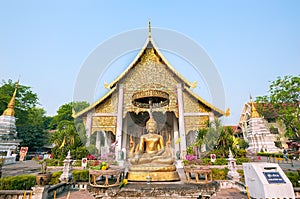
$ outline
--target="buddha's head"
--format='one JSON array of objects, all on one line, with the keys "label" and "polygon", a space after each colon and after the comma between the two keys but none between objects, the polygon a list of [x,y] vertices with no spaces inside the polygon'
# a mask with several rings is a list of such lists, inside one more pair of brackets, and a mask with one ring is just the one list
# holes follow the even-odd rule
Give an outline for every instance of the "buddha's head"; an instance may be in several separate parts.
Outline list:
[{"label": "buddha's head", "polygon": [[146,124],[146,128],[149,133],[154,133],[157,127],[157,123],[156,122],[151,115],[150,117]]}]

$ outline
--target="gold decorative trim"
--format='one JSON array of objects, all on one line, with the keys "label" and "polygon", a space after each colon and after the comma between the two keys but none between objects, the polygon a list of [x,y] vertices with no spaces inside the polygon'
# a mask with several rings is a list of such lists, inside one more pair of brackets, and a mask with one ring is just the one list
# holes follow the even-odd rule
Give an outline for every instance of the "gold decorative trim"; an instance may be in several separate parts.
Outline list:
[{"label": "gold decorative trim", "polygon": [[108,92],[102,97],[91,105],[83,110],[77,113],[72,115],[73,118],[77,118],[84,114],[85,113],[96,107],[99,103],[103,102],[108,96],[112,95],[112,94],[116,89],[116,87],[115,87]]},{"label": "gold decorative trim", "polygon": [[195,93],[191,91],[188,87],[185,86],[184,88],[185,90],[199,101],[216,112],[221,116],[225,115],[225,112],[209,103]]},{"label": "gold decorative trim", "polygon": [[[140,91],[133,94],[132,99],[132,104],[135,106],[142,108],[150,108],[150,106],[149,102],[152,97],[153,99],[151,100],[153,100],[152,104],[153,108],[158,108],[166,106],[169,104],[169,94],[163,91],[155,90],[147,90],[143,91]],[[158,99],[158,101],[155,100]]]}]

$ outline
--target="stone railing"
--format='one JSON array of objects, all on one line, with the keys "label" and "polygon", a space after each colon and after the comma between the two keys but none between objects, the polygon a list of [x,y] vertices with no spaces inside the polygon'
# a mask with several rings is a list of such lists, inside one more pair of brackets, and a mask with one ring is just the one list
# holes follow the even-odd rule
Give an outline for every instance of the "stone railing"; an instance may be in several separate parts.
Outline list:
[{"label": "stone railing", "polygon": [[16,162],[16,156],[0,156],[0,159],[3,159],[4,161],[3,165],[5,165],[12,164]]},{"label": "stone railing", "polygon": [[[30,196],[32,196],[32,191],[28,190],[0,190],[0,199],[30,199]],[[25,192],[25,196],[24,198],[24,194]]]},{"label": "stone railing", "polygon": [[219,182],[220,188],[221,189],[229,189],[233,188],[237,189],[242,192],[244,193],[246,192],[246,188],[244,184],[244,183],[236,181],[230,180],[217,180],[218,184]]},{"label": "stone railing", "polygon": [[47,192],[48,192],[47,197],[49,199],[53,199],[55,194],[58,195],[68,189],[68,185],[65,183],[61,183],[54,185],[50,187],[49,188]]}]

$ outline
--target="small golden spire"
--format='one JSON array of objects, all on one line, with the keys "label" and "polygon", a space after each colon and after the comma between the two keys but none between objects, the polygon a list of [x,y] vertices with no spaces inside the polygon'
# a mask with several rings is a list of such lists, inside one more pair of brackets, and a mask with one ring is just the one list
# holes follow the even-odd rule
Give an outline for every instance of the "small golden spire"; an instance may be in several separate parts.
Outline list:
[{"label": "small golden spire", "polygon": [[148,36],[150,39],[152,35],[151,34],[151,22],[149,18],[148,23]]},{"label": "small golden spire", "polygon": [[16,83],[14,92],[12,97],[9,103],[8,104],[7,108],[3,113],[4,116],[14,116],[14,112],[15,102],[16,94],[18,87],[19,83],[19,79],[17,83]]},{"label": "small golden spire", "polygon": [[230,114],[230,108],[227,108],[225,114],[226,117],[230,116],[231,112]]},{"label": "small golden spire", "polygon": [[189,87],[193,89],[197,87],[197,81],[194,81],[191,86],[192,87]]},{"label": "small golden spire", "polygon": [[104,86],[107,90],[108,89],[110,88],[108,83],[106,82],[104,82]]},{"label": "small golden spire", "polygon": [[259,118],[260,117],[259,114],[256,109],[254,105],[254,102],[252,100],[252,96],[250,95],[251,110],[251,118]]}]

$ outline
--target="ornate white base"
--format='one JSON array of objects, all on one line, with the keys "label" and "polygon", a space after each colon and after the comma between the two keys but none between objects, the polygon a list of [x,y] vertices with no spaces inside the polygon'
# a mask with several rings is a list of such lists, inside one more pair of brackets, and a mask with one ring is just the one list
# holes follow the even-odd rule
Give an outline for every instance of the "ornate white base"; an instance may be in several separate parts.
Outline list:
[{"label": "ornate white base", "polygon": [[184,164],[183,166],[183,161],[181,160],[176,160],[176,161],[175,165],[177,169],[182,168],[183,168]]}]

